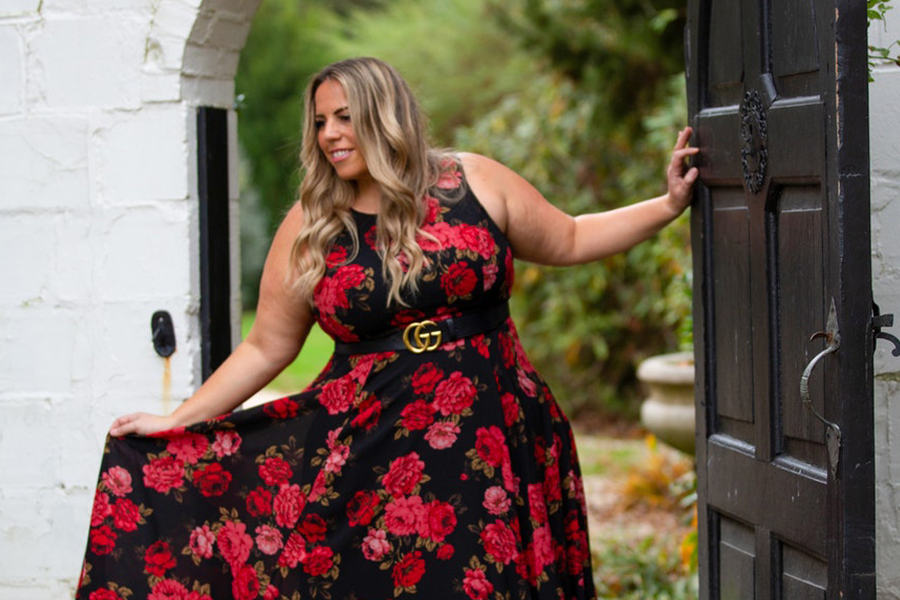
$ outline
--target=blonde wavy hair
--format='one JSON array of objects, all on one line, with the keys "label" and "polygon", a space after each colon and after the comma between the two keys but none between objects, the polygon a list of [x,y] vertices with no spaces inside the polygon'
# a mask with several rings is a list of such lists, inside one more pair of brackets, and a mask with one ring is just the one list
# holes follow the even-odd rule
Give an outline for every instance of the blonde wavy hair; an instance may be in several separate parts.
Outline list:
[{"label": "blonde wavy hair", "polygon": [[435,187],[442,173],[460,168],[455,155],[431,147],[427,140],[425,119],[408,85],[396,70],[385,62],[372,58],[354,58],[335,63],[325,68],[312,79],[306,89],[301,160],[303,175],[299,197],[305,222],[293,245],[291,259],[301,273],[295,282],[302,296],[312,303],[313,291],[327,269],[325,259],[336,237],[345,230],[351,233],[353,246],[348,262],[354,258],[359,249],[359,240],[350,210],[356,195],[355,182],[340,179],[317,142],[315,93],[325,81],[335,81],[341,85],[346,96],[354,134],[370,175],[380,186],[383,195],[378,216],[376,246],[383,259],[383,275],[389,286],[388,304],[409,305],[400,294],[406,290],[414,296],[427,262],[417,239],[420,235],[434,239],[421,230],[426,213],[425,194],[430,193],[451,201],[461,195],[461,190],[444,190]]}]

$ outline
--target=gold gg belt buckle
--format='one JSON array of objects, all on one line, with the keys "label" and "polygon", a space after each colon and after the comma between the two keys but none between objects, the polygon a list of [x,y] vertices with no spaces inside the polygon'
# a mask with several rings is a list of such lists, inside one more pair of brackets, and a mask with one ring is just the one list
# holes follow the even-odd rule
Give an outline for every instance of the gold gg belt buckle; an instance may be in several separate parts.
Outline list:
[{"label": "gold gg belt buckle", "polygon": [[417,354],[437,349],[441,343],[442,333],[439,329],[432,331],[422,331],[427,327],[436,327],[436,322],[429,320],[419,322],[415,322],[408,325],[403,332],[403,342],[406,348],[411,352]]}]

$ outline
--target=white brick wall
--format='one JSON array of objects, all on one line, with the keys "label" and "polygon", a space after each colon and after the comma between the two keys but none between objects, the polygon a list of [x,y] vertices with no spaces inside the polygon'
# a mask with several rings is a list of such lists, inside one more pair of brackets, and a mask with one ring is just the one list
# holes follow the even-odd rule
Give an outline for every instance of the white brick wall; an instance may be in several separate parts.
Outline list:
[{"label": "white brick wall", "polygon": [[[197,385],[199,369],[198,310],[198,234],[196,184],[195,109],[199,104],[230,107],[237,60],[259,0],[1,0],[0,11],[0,256],[0,455],[0,599],[9,600],[70,598],[77,579],[105,432],[113,416],[132,410],[169,411]],[[163,391],[164,362],[152,351],[149,317],[158,309],[171,312],[179,349],[172,358],[170,399]],[[238,281],[236,235],[234,283]],[[232,207],[238,206],[234,181]]]},{"label": "white brick wall", "polygon": [[[890,66],[877,68],[870,89],[870,120],[873,288],[874,299],[883,312],[895,314],[895,326],[885,331],[900,337],[900,67]],[[891,356],[892,345],[885,341],[877,341],[875,361],[876,488],[878,598],[886,600],[900,597],[900,357]],[[888,16],[887,31],[880,22],[870,28],[870,44],[886,46],[900,37],[900,12],[895,8]]]}]

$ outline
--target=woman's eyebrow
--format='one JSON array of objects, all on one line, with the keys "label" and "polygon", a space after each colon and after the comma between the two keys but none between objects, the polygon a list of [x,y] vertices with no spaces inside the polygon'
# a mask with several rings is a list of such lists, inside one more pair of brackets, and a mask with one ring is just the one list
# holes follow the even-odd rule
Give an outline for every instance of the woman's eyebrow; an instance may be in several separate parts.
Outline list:
[{"label": "woman's eyebrow", "polygon": [[[349,109],[348,105],[334,110],[332,114],[336,114],[340,113],[344,111],[348,111]],[[316,112],[315,117],[322,117],[325,116],[321,113],[317,113]]]}]

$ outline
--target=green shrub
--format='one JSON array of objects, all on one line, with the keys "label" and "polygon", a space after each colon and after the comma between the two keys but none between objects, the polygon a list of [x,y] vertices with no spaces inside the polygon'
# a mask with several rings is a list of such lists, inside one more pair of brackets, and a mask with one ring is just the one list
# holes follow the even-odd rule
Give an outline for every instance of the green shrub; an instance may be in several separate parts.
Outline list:
[{"label": "green shrub", "polygon": [[685,569],[674,539],[647,537],[636,545],[629,541],[609,543],[598,549],[594,549],[594,578],[598,599],[635,600],[692,600],[698,598],[698,582],[696,573]]},{"label": "green shrub", "polygon": [[[684,216],[654,238],[627,252],[592,264],[564,269],[518,264],[513,309],[526,349],[570,415],[609,410],[634,415],[635,366],[644,357],[679,346],[677,331],[690,312],[690,295],[684,292],[689,258],[689,227]],[[472,127],[459,130],[457,146],[495,157],[530,180],[552,202],[570,214],[607,209],[665,192],[664,168],[686,111],[681,76],[669,79],[667,101],[642,118],[643,135],[637,139],[614,130],[605,132],[587,127],[595,113],[602,110],[603,97],[560,76],[546,75],[504,102]]]}]

